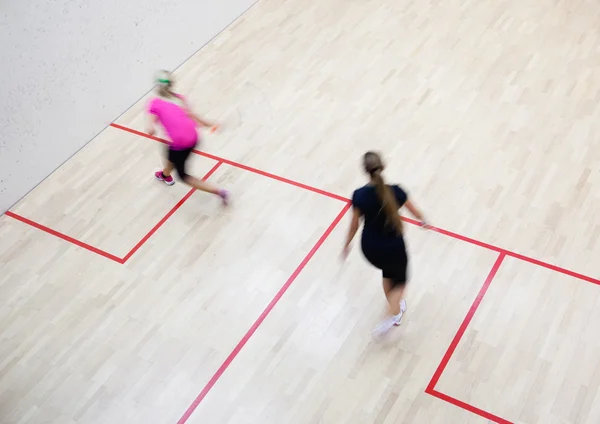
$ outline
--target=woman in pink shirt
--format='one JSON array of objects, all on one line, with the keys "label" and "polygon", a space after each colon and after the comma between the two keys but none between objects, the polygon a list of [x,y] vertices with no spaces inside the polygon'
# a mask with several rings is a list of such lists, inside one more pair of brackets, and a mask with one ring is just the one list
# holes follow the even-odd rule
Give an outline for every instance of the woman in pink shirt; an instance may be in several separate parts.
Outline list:
[{"label": "woman in pink shirt", "polygon": [[165,168],[155,173],[157,179],[164,182],[168,185],[174,185],[174,180],[170,173],[175,169],[182,181],[197,189],[220,196],[225,205],[228,201],[228,192],[190,175],[186,171],[186,163],[189,156],[199,142],[197,125],[215,128],[215,126],[192,113],[184,97],[172,91],[173,80],[169,72],[163,71],[158,79],[158,85],[157,96],[150,101],[148,109],[151,119],[148,134],[154,135],[157,123],[162,125],[170,140]]}]

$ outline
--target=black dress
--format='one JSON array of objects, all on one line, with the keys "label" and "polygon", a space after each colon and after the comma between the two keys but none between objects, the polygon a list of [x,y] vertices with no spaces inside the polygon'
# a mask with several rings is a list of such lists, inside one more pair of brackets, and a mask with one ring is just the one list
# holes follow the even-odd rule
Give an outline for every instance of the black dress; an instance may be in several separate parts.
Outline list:
[{"label": "black dress", "polygon": [[[362,251],[367,260],[374,266],[381,270],[384,278],[392,280],[395,286],[405,284],[407,280],[407,273],[408,259],[405,244],[402,235],[397,234],[396,227],[387,218],[373,185],[367,185],[356,190],[353,194],[352,205],[360,211],[364,219],[364,225],[361,240]],[[399,207],[403,206],[408,198],[406,192],[396,185],[390,187],[395,195]]]}]

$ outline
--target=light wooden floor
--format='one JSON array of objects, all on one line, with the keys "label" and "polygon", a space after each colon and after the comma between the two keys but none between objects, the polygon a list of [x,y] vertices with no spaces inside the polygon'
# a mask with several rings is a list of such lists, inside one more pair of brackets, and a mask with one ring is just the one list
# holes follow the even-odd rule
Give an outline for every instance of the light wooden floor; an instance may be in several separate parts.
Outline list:
[{"label": "light wooden floor", "polygon": [[[210,118],[241,116],[241,121],[220,134],[207,136],[203,149],[217,157],[193,156],[192,171],[233,190],[233,207],[222,211],[217,200],[179,184],[169,188],[153,180],[164,147],[157,142],[111,126],[0,219],[0,422],[4,424],[295,423],[378,423],[455,424],[472,423],[600,423],[600,222],[600,148],[596,136],[600,127],[600,36],[598,3],[537,0],[423,1],[262,0],[178,70],[179,88]],[[408,228],[412,278],[405,321],[381,344],[369,337],[385,306],[378,276],[356,248],[344,265],[338,259],[348,223],[344,199],[364,181],[358,162],[366,149],[380,149],[388,160],[387,178],[402,184],[439,229],[428,232]],[[143,99],[115,123],[143,132]],[[262,174],[260,170],[341,196],[341,200]]]}]

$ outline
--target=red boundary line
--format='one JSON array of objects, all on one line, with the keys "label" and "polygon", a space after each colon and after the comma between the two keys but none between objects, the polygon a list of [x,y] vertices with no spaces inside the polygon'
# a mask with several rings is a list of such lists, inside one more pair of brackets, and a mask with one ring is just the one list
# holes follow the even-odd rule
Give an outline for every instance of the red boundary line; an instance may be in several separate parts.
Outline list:
[{"label": "red boundary line", "polygon": [[425,391],[426,393],[436,397],[482,417],[500,424],[511,424],[510,422],[452,397],[434,390],[465,332],[473,318],[496,274],[507,255],[502,251],[497,258],[493,266],[479,292],[466,315],[434,374]]},{"label": "red boundary line", "polygon": [[[177,424],[185,423],[232,362],[301,272],[340,221],[351,205],[347,198],[236,162],[194,149],[195,154],[217,161],[217,164],[202,178],[206,181],[223,163],[338,200],[343,201],[346,205],[287,281],[219,368],[181,418]],[[510,422],[499,417],[435,390],[436,385],[466,330],[505,257],[508,256],[579,279],[600,285],[600,280],[520,254],[465,236],[441,228],[431,227],[432,231],[500,253],[483,286],[467,314],[429,384],[424,392],[468,411],[501,424],[511,424]],[[123,264],[135,254],[143,245],[191,196],[196,191],[192,188],[125,256],[121,258],[26,218],[10,211],[4,213],[10,217],[111,260]],[[166,144],[165,140],[112,122],[111,127]],[[407,223],[418,224],[414,219],[403,218]]]},{"label": "red boundary line", "polygon": [[473,406],[469,404],[442,393],[435,390],[427,391],[427,393],[442,400],[459,407],[484,418],[499,424],[513,424],[513,423],[502,418],[480,409]]},{"label": "red boundary line", "polygon": [[[254,173],[307,190],[313,192],[338,200],[345,202],[349,202],[349,199],[327,191],[311,186],[292,180],[252,167],[214,155],[194,149],[193,152],[198,155],[218,161],[222,162],[228,165]],[[113,123],[109,126],[120,130],[165,144],[169,144],[166,140],[117,124]]]},{"label": "red boundary line", "polygon": [[433,390],[449,361],[474,315],[487,291],[501,264],[506,256],[504,253],[501,253],[496,260],[492,268],[478,294],[473,303],[446,352],[442,360],[430,382],[426,390]]},{"label": "red boundary line", "polygon": [[[193,188],[160,220],[128,253],[127,253],[123,259],[122,258],[123,263],[127,262],[147,241],[180,207],[189,199],[196,190],[197,189]],[[202,179],[204,181],[208,179],[224,162],[219,161],[214,165]]]},{"label": "red boundary line", "polygon": [[[528,262],[572,277],[600,285],[600,279],[598,279],[557,266],[490,244],[440,228],[432,227],[431,230],[450,237],[472,244]],[[196,150],[193,153],[242,169],[261,175],[332,198],[346,202],[350,201],[349,199],[317,188],[282,177],[217,156]],[[114,128],[165,144],[169,143],[165,140],[118,124],[113,123],[109,124]],[[407,222],[417,225],[418,222],[409,218],[402,218]]]},{"label": "red boundary line", "polygon": [[[123,264],[129,260],[147,241],[190,197],[196,190],[192,188],[140,241],[122,258],[100,249],[43,225],[22,216],[10,211],[6,211],[6,215],[12,218],[45,232],[78,246],[119,263]],[[219,161],[212,167],[202,179],[203,181],[209,178],[224,162]]]},{"label": "red boundary line", "polygon": [[[595,278],[579,273],[496,246],[440,228],[432,227],[432,231],[490,250],[539,266],[582,280],[598,285],[600,285],[600,279]],[[223,158],[196,150],[194,150],[194,153],[217,161],[298,187],[338,200],[345,202],[349,202],[350,200],[342,196],[282,177]],[[130,251],[123,259],[115,256],[109,253],[42,225],[7,210],[6,215],[53,235],[105,257],[123,263],[130,258],[133,253]],[[149,139],[163,143],[168,141],[118,124],[112,123],[111,127]],[[402,218],[407,222],[413,224],[418,224],[415,220],[408,218]],[[140,248],[136,245],[135,250]]]},{"label": "red boundary line", "polygon": [[[496,246],[456,233],[436,227],[431,227],[430,230],[450,237],[459,240],[511,257],[563,274],[598,285],[600,285],[600,280],[583,274],[579,273],[536,259]],[[403,217],[402,219],[407,222],[416,225],[420,224],[414,219]]]},{"label": "red boundary line", "polygon": [[339,223],[343,217],[350,208],[352,204],[348,203],[346,205],[321,236],[299,265],[257,319],[228,356],[179,420],[176,424],[185,424],[190,417],[227,369],[275,306],[280,300],[298,276]]},{"label": "red boundary line", "polygon": [[6,211],[5,214],[10,217],[59,238],[99,255],[119,263],[123,263],[122,259],[110,253],[78,240],[38,223],[10,211]]}]

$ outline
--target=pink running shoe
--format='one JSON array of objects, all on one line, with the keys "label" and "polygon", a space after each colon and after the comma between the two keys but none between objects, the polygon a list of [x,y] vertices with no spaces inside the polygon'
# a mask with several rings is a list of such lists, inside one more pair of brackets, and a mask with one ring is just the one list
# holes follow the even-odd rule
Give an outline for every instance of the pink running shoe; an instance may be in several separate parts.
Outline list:
[{"label": "pink running shoe", "polygon": [[162,171],[158,171],[155,173],[155,177],[160,181],[162,181],[166,184],[170,186],[174,184],[175,182],[172,176],[167,176],[169,177],[164,176],[163,172]]}]

